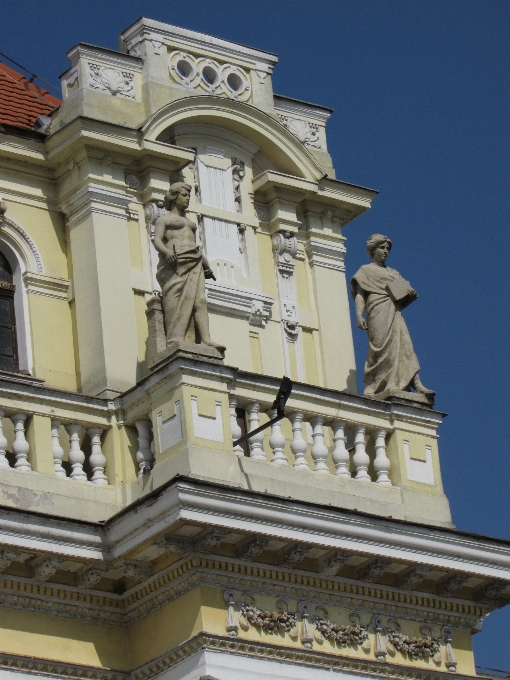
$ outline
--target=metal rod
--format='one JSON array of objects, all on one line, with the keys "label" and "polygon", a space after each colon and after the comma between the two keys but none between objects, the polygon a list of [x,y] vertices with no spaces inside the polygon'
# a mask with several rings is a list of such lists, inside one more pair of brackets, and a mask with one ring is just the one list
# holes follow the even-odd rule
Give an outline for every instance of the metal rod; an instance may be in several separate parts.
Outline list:
[{"label": "metal rod", "polygon": [[234,442],[233,441],[233,446],[236,446],[241,443],[247,440],[256,434],[266,429],[275,423],[279,421],[286,416],[282,413],[275,418],[270,420],[264,425],[260,426],[254,430],[249,432]]}]

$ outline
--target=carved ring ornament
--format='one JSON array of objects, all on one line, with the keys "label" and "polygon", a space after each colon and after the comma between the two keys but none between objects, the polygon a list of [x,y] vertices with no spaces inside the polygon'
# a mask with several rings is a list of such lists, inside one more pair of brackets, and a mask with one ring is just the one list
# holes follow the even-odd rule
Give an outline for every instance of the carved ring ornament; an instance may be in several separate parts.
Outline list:
[{"label": "carved ring ornament", "polygon": [[196,57],[188,53],[180,51],[174,51],[168,56],[168,61],[171,78],[179,84],[191,89],[196,89],[211,94],[225,95],[230,98],[240,101],[246,101],[250,99],[251,93],[251,86],[248,74],[239,66],[227,63],[221,64],[215,60],[204,57]]}]

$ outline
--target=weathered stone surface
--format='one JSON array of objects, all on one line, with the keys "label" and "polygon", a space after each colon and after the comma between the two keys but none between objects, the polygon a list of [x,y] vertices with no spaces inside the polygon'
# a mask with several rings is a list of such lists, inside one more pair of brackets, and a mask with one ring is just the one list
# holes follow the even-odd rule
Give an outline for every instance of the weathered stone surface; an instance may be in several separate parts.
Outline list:
[{"label": "weathered stone surface", "polygon": [[[422,385],[419,376],[419,365],[407,327],[402,315],[402,309],[417,298],[417,294],[408,282],[395,270],[386,266],[386,261],[392,246],[391,239],[380,234],[373,234],[367,242],[367,251],[373,262],[362,266],[356,273],[351,281],[352,293],[355,300],[357,324],[359,328],[368,332],[369,348],[364,371],[364,395],[369,396],[385,394],[383,398],[409,393],[411,389],[417,394],[431,398],[436,394]],[[416,400],[423,404],[431,401]]]}]

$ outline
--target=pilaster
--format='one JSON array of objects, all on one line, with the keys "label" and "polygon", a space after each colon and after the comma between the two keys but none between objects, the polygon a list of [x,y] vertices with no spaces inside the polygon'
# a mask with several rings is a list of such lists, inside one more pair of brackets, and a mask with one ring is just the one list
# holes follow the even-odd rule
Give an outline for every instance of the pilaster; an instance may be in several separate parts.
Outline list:
[{"label": "pilaster", "polygon": [[335,240],[326,240],[321,233],[320,237],[310,234],[304,244],[312,272],[315,290],[315,302],[319,320],[321,347],[325,380],[325,386],[358,394],[354,350],[351,328],[347,287],[344,260],[346,250],[343,244],[344,238],[336,236]]},{"label": "pilaster", "polygon": [[78,352],[83,392],[87,394],[110,398],[119,394],[136,384],[136,371],[138,356],[134,302],[131,286],[131,268],[127,222],[127,210],[131,197],[126,193],[96,184],[86,184],[62,201],[61,208],[68,218],[78,341]]}]

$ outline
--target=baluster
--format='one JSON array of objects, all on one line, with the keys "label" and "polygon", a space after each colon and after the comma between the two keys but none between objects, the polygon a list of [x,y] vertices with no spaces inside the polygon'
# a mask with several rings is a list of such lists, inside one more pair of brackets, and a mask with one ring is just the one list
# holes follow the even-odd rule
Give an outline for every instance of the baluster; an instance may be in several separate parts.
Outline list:
[{"label": "baluster", "polygon": [[[240,426],[237,421],[236,409],[238,401],[237,397],[229,397],[229,407],[230,417],[232,436],[232,441],[237,441],[242,435],[242,431]],[[240,456],[244,456],[244,451],[241,445],[239,444],[233,448],[234,453]]]},{"label": "baluster", "polygon": [[333,461],[335,465],[336,469],[335,475],[340,477],[347,478],[351,477],[349,470],[349,453],[345,445],[346,441],[345,432],[345,421],[341,420],[336,420],[331,423],[333,433],[334,449],[332,455]]},{"label": "baluster", "polygon": [[302,423],[304,416],[303,412],[299,411],[288,414],[288,417],[292,425],[293,439],[290,445],[291,450],[295,457],[294,468],[304,470],[310,470],[309,465],[305,458],[305,454],[307,450],[308,445],[303,436],[302,429]]},{"label": "baluster", "polygon": [[10,416],[10,418],[14,425],[15,439],[13,443],[13,449],[16,459],[14,466],[15,469],[21,472],[31,472],[31,466],[28,460],[29,445],[25,437],[25,428],[24,423],[27,418],[27,414],[21,413],[17,413]]},{"label": "baluster", "polygon": [[[262,448],[264,437],[264,432],[262,431],[250,438],[248,440],[250,447],[250,457],[252,460],[263,461],[267,460],[266,455]],[[259,402],[252,402],[247,405],[248,416],[250,429],[248,431],[252,431],[260,426],[260,420],[259,413],[261,408]]]},{"label": "baluster", "polygon": [[54,464],[54,472],[56,477],[63,478],[67,476],[66,472],[62,465],[62,463],[64,456],[64,450],[60,444],[58,431],[60,426],[60,421],[57,419],[51,419],[52,448]]},{"label": "baluster", "polygon": [[[285,436],[281,433],[281,421],[278,421],[271,426],[271,435],[269,439],[269,444],[273,453],[271,463],[275,465],[288,465],[288,459],[284,453],[284,449],[286,442]],[[274,409],[269,412],[270,418],[275,418],[278,410]]]},{"label": "baluster", "polygon": [[83,469],[83,464],[85,460],[85,456],[83,452],[80,448],[79,433],[81,425],[74,423],[65,424],[65,428],[69,436],[70,440],[69,463],[71,464],[72,470],[70,478],[76,481],[87,481],[87,477]]},{"label": "baluster", "polygon": [[99,427],[90,427],[86,429],[91,442],[91,453],[89,457],[89,461],[92,471],[91,483],[98,485],[108,485],[108,480],[105,474],[106,458],[103,453],[101,447],[101,437],[103,429]]},{"label": "baluster", "polygon": [[354,443],[355,447],[355,453],[353,457],[353,461],[356,471],[356,480],[362,482],[370,482],[371,480],[367,472],[370,462],[370,458],[366,452],[365,443],[365,434],[366,426],[359,424],[354,426],[355,435],[355,439]]},{"label": "baluster", "polygon": [[313,429],[312,436],[314,442],[311,451],[311,455],[315,462],[314,472],[325,474],[329,474],[330,472],[327,463],[327,459],[329,451],[327,447],[324,443],[323,416],[314,416],[309,421]]},{"label": "baluster", "polygon": [[388,475],[390,468],[390,461],[386,454],[385,438],[387,433],[385,429],[376,429],[372,435],[375,441],[375,452],[376,456],[374,462],[374,468],[377,474],[377,478],[376,483],[388,486],[392,486],[391,480],[390,480]]},{"label": "baluster", "polygon": [[3,409],[0,409],[0,468],[9,468],[10,466],[8,461],[6,457],[6,451],[8,444],[7,440],[4,435],[3,430],[2,418],[6,415]]},{"label": "baluster", "polygon": [[154,455],[151,443],[151,436],[152,422],[148,419],[136,420],[135,424],[138,434],[138,450],[136,454],[136,459],[138,463],[139,467],[138,477],[140,478],[144,475],[144,470],[148,470],[152,469],[154,462]]}]

